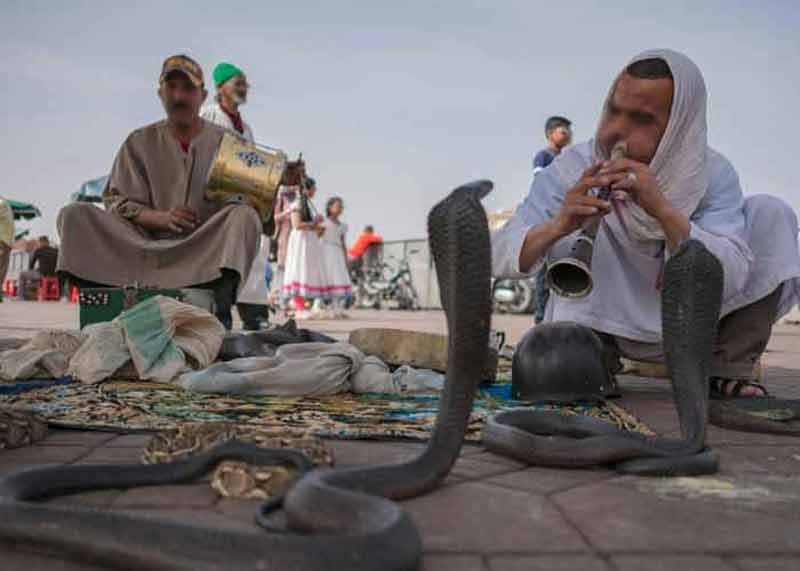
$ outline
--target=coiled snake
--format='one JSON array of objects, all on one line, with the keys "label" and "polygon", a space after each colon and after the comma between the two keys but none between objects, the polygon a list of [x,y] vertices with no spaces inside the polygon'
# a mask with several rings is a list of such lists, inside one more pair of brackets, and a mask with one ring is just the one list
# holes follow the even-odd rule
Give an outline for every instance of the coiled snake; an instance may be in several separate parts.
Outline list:
[{"label": "coiled snake", "polygon": [[665,265],[662,299],[663,342],[682,433],[681,439],[649,437],[619,429],[602,421],[586,416],[566,416],[558,413],[523,410],[498,414],[488,421],[483,434],[483,445],[491,450],[511,456],[530,464],[564,467],[580,467],[601,464],[612,464],[619,472],[642,475],[689,475],[715,472],[718,464],[716,455],[704,446],[707,417],[708,379],[714,338],[720,310],[723,282],[722,264],[697,240],[686,240],[670,258]]},{"label": "coiled snake", "polygon": [[161,520],[87,507],[48,505],[34,500],[80,491],[185,482],[202,475],[222,459],[238,460],[256,464],[283,462],[307,469],[307,460],[302,454],[286,450],[263,450],[234,441],[182,462],[144,466],[62,466],[15,473],[0,480],[0,540],[46,546],[85,560],[116,568],[200,570],[204,569],[315,570],[409,570],[418,568],[421,555],[421,541],[410,517],[392,500],[415,496],[433,490],[446,477],[459,453],[470,414],[474,394],[487,353],[490,324],[490,245],[486,215],[479,201],[493,187],[489,181],[480,181],[458,188],[429,212],[428,231],[448,323],[450,364],[435,429],[426,449],[416,458],[404,464],[337,470],[316,470],[307,473],[286,495],[283,506],[290,530],[297,533],[240,532]]}]

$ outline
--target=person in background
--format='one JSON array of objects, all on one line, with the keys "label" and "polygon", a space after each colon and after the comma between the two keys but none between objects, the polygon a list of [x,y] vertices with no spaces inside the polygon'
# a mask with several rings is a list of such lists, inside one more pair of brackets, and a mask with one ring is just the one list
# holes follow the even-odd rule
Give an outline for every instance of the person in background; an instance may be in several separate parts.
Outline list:
[{"label": "person in background", "polygon": [[347,226],[339,220],[344,210],[343,200],[339,197],[332,197],[326,203],[326,219],[323,224],[324,232],[321,238],[322,246],[322,260],[328,299],[332,302],[334,318],[345,318],[344,309],[352,297],[352,285],[347,260],[346,240]]},{"label": "person in background", "polygon": [[275,244],[274,253],[274,261],[276,265],[276,270],[273,282],[273,290],[276,294],[276,302],[280,304],[280,293],[283,285],[289,239],[292,228],[291,216],[294,203],[297,199],[299,186],[282,186],[275,203],[274,218],[276,227],[272,239]]},{"label": "person in background", "polygon": [[203,119],[220,126],[229,131],[234,132],[249,142],[254,142],[254,136],[251,128],[242,118],[239,108],[247,102],[249,86],[244,72],[232,64],[223,62],[217,65],[213,71],[213,77],[217,92],[214,100],[206,104],[201,110],[200,114]]},{"label": "person in background", "polygon": [[11,248],[14,238],[14,223],[13,212],[8,201],[0,197],[0,303],[2,300],[2,295],[5,278],[8,269],[10,258]]},{"label": "person in background", "polygon": [[319,236],[323,233],[322,218],[313,214],[311,201],[316,193],[316,185],[313,178],[307,177],[304,192],[300,192],[293,205],[291,215],[292,229],[288,243],[284,281],[281,292],[285,300],[293,302],[295,319],[309,319],[313,315],[304,309],[306,300],[321,300],[325,293],[325,281],[322,264],[322,248]]},{"label": "person in background", "polygon": [[37,269],[43,277],[51,277],[56,275],[56,268],[58,256],[58,248],[51,245],[48,236],[41,236],[39,239],[39,246],[34,252],[29,262],[29,270]]},{"label": "person in background", "polygon": [[21,273],[19,280],[20,290],[24,298],[27,299],[31,297],[30,292],[35,291],[41,278],[46,277],[52,277],[56,276],[56,269],[58,257],[58,249],[51,245],[47,236],[41,236],[38,241],[39,245],[30,258],[28,270]]},{"label": "person in background", "polygon": [[[545,149],[540,150],[533,158],[533,173],[534,177],[548,166],[553,160],[572,140],[571,121],[564,117],[558,116],[550,116],[545,123],[545,134],[548,145]],[[546,307],[550,294],[546,279],[546,267],[542,267],[536,276],[536,300],[534,320],[535,324],[541,323],[544,319]]]},{"label": "person in background", "polygon": [[533,172],[534,176],[549,165],[572,140],[572,136],[571,121],[565,117],[557,116],[550,116],[545,123],[545,135],[547,142],[547,147],[539,151],[533,158]]},{"label": "person in background", "polygon": [[[252,128],[242,119],[239,107],[246,104],[249,86],[244,72],[234,65],[224,62],[217,65],[212,73],[217,92],[213,101],[207,104],[201,109],[200,116],[204,119],[240,136],[250,142],[255,142]],[[269,291],[265,286],[263,278],[265,267],[269,265],[269,256],[270,248],[269,237],[261,234],[258,250],[249,274],[239,293],[236,306],[245,330],[257,330],[261,328],[261,324],[269,322]]]},{"label": "person in background", "polygon": [[383,241],[382,237],[374,232],[374,227],[368,224],[358,236],[354,244],[348,251],[348,264],[352,272],[356,272],[360,271],[363,264],[363,258],[365,253],[370,246],[374,244],[381,244]]}]

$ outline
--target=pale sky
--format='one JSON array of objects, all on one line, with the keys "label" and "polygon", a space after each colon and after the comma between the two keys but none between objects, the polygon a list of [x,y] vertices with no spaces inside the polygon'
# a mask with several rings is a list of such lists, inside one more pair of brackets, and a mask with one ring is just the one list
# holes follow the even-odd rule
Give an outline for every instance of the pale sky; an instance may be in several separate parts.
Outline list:
[{"label": "pale sky", "polygon": [[29,225],[35,233],[55,233],[56,213],[83,181],[107,173],[119,146],[131,130],[164,117],[155,88],[164,57],[185,52],[199,61],[209,79],[214,65],[224,59],[246,70],[252,87],[249,103],[241,110],[261,143],[284,149],[293,157],[301,150],[319,185],[318,206],[331,194],[344,197],[351,241],[359,228],[371,222],[387,239],[424,238],[426,211],[455,185],[476,178],[491,178],[497,186],[487,205],[490,210],[515,206],[527,193],[531,177],[531,156],[544,145],[543,122],[552,113],[572,118],[578,142],[592,137],[603,98],[614,76],[630,57],[647,48],[667,47],[687,53],[703,70],[709,93],[709,140],[737,167],[745,194],[770,193],[783,198],[800,211],[800,185],[797,180],[797,135],[800,130],[800,9],[795,1],[674,1],[568,2],[439,0],[435,1],[236,2],[3,0],[0,6],[0,172],[3,176],[0,194],[39,205],[45,217]]}]

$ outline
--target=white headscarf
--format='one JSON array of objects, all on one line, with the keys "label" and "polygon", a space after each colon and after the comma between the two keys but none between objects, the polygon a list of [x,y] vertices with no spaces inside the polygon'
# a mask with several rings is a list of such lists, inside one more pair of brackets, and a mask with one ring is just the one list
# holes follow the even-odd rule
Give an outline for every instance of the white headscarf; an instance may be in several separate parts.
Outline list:
[{"label": "white headscarf", "polygon": [[[658,49],[646,51],[634,57],[628,65],[644,59],[659,58],[667,62],[673,77],[674,89],[669,121],[655,154],[649,166],[671,205],[688,217],[693,213],[705,193],[709,183],[706,165],[707,145],[706,103],[707,95],[703,77],[697,65],[683,54],[670,50]],[[664,234],[659,223],[639,206],[632,201],[627,201],[620,211],[624,222],[632,237],[641,241],[664,240]],[[614,90],[613,84],[605,101],[607,106]],[[602,156],[596,141],[594,153],[598,157]]]}]

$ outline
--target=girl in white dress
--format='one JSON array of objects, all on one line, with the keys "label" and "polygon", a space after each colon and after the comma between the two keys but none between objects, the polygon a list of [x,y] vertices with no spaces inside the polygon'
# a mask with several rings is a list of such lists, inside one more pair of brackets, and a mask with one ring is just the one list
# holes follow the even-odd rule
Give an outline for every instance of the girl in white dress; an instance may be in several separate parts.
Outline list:
[{"label": "girl in white dress", "polygon": [[282,292],[284,299],[293,301],[296,319],[307,319],[311,316],[305,309],[305,301],[326,298],[326,284],[322,264],[322,249],[320,237],[323,231],[322,217],[313,215],[311,201],[316,191],[315,181],[309,177],[306,181],[306,190],[301,192],[293,204],[291,216],[292,228],[289,238]]},{"label": "girl in white dress", "polygon": [[352,284],[347,264],[346,249],[346,240],[347,226],[339,220],[344,208],[342,199],[338,197],[332,197],[326,203],[326,219],[323,224],[324,232],[321,239],[322,243],[322,251],[323,271],[326,282],[326,298],[332,302],[334,317],[346,317],[344,310],[348,302],[352,297]]}]

